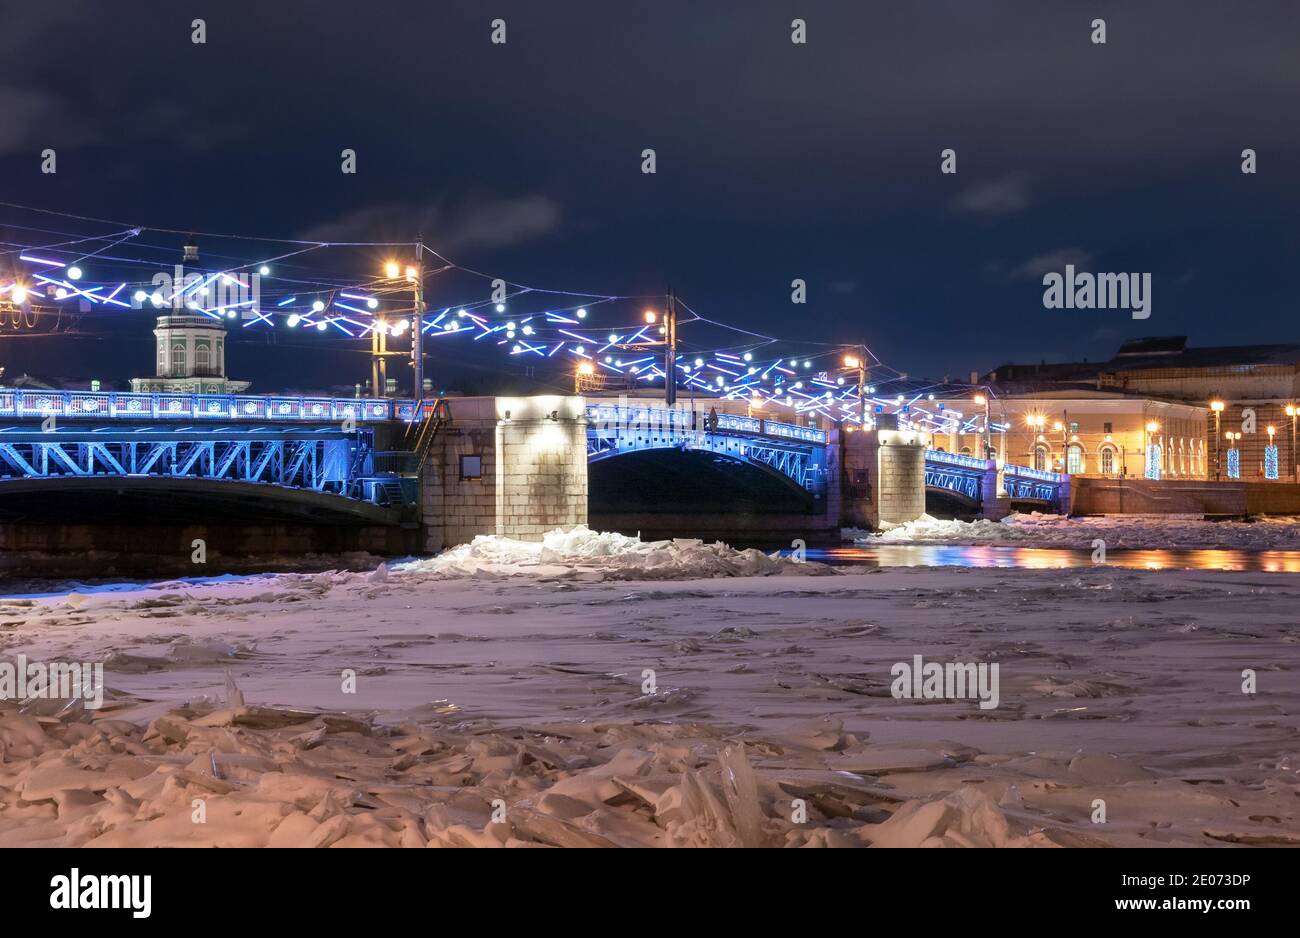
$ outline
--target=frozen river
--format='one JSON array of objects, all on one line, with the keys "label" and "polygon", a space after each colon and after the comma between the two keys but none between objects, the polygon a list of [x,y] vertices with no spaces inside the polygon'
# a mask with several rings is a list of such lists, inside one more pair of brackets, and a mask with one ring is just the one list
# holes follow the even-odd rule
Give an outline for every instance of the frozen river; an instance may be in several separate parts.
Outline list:
[{"label": "frozen river", "polygon": [[[1208,845],[1300,843],[1300,626],[1300,579],[1286,573],[1183,569],[949,567],[825,568],[699,545],[636,545],[611,538],[594,548],[578,537],[555,548],[494,540],[400,569],[241,578],[0,601],[0,639],[5,656],[105,662],[110,703],[87,720],[34,722],[9,708],[0,717],[7,758],[0,770],[0,843],[478,843],[493,839],[569,843],[1082,844]],[[892,669],[917,658],[999,665],[997,707],[969,699],[899,699]],[[225,812],[203,829],[188,821],[196,791]],[[518,812],[508,831],[487,824],[496,799]],[[727,781],[753,774],[735,805],[725,798]],[[795,822],[797,798],[812,809],[811,820]]]}]

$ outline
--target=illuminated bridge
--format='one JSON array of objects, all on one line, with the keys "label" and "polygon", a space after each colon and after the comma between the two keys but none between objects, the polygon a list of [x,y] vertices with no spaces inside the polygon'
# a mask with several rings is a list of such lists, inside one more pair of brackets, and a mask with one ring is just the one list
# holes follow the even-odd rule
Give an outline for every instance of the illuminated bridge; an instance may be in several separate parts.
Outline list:
[{"label": "illuminated bridge", "polygon": [[[962,454],[950,453],[941,450],[927,449],[925,455],[925,482],[927,490],[952,494],[972,507],[980,506],[996,481],[997,470],[993,462]],[[1002,469],[1002,487],[1006,498],[1016,502],[1032,502],[1055,506],[1059,501],[1065,477],[1058,473],[1005,463]]]},{"label": "illuminated bridge", "polygon": [[650,536],[767,537],[773,532],[797,531],[807,527],[826,528],[830,489],[837,483],[828,469],[832,448],[826,431],[763,418],[622,400],[617,403],[589,403],[585,410],[589,517],[593,526]]},{"label": "illuminated bridge", "polygon": [[587,407],[587,449],[589,462],[650,450],[671,450],[707,452],[735,461],[765,468],[779,474],[806,491],[814,494],[825,492],[828,434],[821,430],[754,417],[665,407],[594,404]]},{"label": "illuminated bridge", "polygon": [[[23,496],[38,492],[88,503],[112,492],[125,507],[164,490],[180,502],[198,497],[207,506],[256,508],[259,517],[287,516],[365,522],[390,522],[417,497],[412,454],[400,438],[425,412],[412,400],[272,396],[154,394],[0,389],[0,496]],[[2,515],[14,518],[17,499],[7,499]]]},{"label": "illuminated bridge", "polygon": [[[884,470],[883,455],[866,457],[856,435],[841,438],[819,429],[760,417],[627,401],[579,403],[573,398],[411,400],[239,395],[0,390],[0,521],[76,521],[93,516],[133,524],[142,517],[161,523],[404,525],[458,524],[495,496],[501,518],[549,501],[573,506],[574,517],[619,524],[632,530],[761,532],[839,527],[844,509],[853,499],[919,513],[907,491],[921,498],[920,440],[914,441],[915,475]],[[988,514],[1008,501],[1056,504],[1068,477],[1008,464],[999,475],[993,463],[939,450],[924,450],[924,488]],[[522,450],[491,443],[511,425],[534,441]],[[883,433],[878,453],[894,452],[904,431]],[[543,409],[527,430],[518,420],[524,406]],[[530,468],[514,462],[544,452],[547,467]],[[564,467],[581,461],[585,441],[586,479]],[[420,476],[433,446],[435,472]],[[418,519],[420,499],[439,507]],[[571,421],[573,435],[557,434],[559,422]],[[556,467],[553,481],[537,482],[548,467]],[[504,473],[512,478],[504,489],[493,481]],[[842,447],[851,443],[858,452],[850,461]],[[485,474],[485,452],[498,468]]]}]

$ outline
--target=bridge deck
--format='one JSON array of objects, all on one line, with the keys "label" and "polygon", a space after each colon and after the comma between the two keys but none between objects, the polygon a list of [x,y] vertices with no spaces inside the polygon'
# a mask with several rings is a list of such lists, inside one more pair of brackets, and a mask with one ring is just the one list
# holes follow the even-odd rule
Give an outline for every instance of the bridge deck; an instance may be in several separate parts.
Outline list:
[{"label": "bridge deck", "polygon": [[395,399],[298,397],[282,395],[200,395],[157,393],[52,391],[0,388],[0,417],[43,419],[52,416],[59,419],[162,420],[311,421],[351,419],[360,422],[410,421],[420,418],[421,409],[417,401]]}]

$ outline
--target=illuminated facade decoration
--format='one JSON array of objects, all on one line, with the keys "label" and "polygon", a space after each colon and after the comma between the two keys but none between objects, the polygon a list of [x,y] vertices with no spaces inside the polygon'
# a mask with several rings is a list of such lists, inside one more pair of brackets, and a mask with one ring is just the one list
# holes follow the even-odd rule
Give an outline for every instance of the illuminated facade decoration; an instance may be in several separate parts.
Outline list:
[{"label": "illuminated facade decoration", "polygon": [[1266,479],[1273,480],[1279,479],[1279,461],[1278,448],[1275,444],[1265,447],[1264,454],[1264,474]]},{"label": "illuminated facade decoration", "polygon": [[1156,443],[1150,443],[1147,447],[1146,463],[1144,474],[1145,478],[1149,479],[1158,480],[1162,478],[1162,447]]},{"label": "illuminated facade decoration", "polygon": [[1235,447],[1228,449],[1226,455],[1227,477],[1231,479],[1236,479],[1240,478],[1240,450]]}]

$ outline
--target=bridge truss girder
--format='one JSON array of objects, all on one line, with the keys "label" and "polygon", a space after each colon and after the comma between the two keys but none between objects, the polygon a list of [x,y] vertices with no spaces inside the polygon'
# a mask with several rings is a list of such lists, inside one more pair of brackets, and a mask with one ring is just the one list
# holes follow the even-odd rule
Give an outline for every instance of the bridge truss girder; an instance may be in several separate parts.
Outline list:
[{"label": "bridge truss girder", "polygon": [[1008,475],[1004,477],[1005,488],[1008,495],[1012,498],[1054,501],[1058,498],[1061,484],[1038,480],[1013,477]]},{"label": "bridge truss girder", "polygon": [[69,440],[0,442],[0,479],[111,476],[182,477],[255,482],[343,495],[348,494],[350,477],[347,439],[289,439],[279,438],[224,440],[133,440],[120,438],[101,440]]},{"label": "bridge truss girder", "polygon": [[639,432],[634,428],[619,428],[613,429],[593,429],[588,432],[587,449],[589,461],[632,452],[659,449],[681,449],[713,452],[747,462],[761,464],[779,473],[810,493],[821,493],[825,484],[825,447],[784,443],[766,439],[682,429],[659,429],[653,432]]},{"label": "bridge truss girder", "polygon": [[925,472],[925,483],[927,487],[940,488],[955,492],[974,502],[980,502],[982,498],[982,475],[965,472],[946,466],[927,466]]}]

